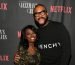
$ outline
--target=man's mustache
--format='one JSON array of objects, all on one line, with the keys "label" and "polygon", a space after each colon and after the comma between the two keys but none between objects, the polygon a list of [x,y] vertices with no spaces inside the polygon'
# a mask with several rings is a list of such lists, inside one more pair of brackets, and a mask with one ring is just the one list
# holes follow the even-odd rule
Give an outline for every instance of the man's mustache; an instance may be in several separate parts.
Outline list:
[{"label": "man's mustache", "polygon": [[38,20],[42,19],[46,19],[43,17],[39,18]]}]

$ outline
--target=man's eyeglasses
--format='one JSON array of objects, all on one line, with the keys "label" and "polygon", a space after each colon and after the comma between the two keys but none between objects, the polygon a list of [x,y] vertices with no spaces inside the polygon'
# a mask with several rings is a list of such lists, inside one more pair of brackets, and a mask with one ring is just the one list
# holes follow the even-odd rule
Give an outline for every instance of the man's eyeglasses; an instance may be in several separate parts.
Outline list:
[{"label": "man's eyeglasses", "polygon": [[44,11],[34,13],[33,15],[36,17],[38,17],[40,15],[45,15],[46,11],[47,10],[42,10]]}]

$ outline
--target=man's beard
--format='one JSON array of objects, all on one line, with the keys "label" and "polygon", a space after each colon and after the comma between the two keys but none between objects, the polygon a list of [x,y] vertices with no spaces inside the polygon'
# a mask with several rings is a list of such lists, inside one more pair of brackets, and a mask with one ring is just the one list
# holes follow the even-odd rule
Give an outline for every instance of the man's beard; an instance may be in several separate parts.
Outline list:
[{"label": "man's beard", "polygon": [[38,21],[35,20],[35,24],[39,27],[43,27],[47,22],[48,20],[48,16],[45,20],[44,24],[39,24]]}]

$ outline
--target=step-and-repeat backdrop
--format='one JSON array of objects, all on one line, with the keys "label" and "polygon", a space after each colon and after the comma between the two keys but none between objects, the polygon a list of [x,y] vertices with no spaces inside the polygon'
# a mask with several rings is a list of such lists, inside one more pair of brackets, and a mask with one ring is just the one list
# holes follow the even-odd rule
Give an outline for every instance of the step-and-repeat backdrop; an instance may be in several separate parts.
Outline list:
[{"label": "step-and-repeat backdrop", "polygon": [[35,5],[40,4],[42,4],[46,6],[49,14],[49,19],[55,21],[64,23],[64,24],[68,30],[70,34],[72,42],[72,57],[70,65],[75,65],[74,61],[75,55],[74,57],[75,52],[74,51],[75,49],[74,44],[75,46],[74,41],[75,43],[74,36],[75,36],[74,31],[75,33],[74,28],[75,27],[74,24],[75,24],[74,21],[71,20],[73,7],[71,4],[74,4],[74,1],[70,0],[0,0],[0,65],[14,65],[13,63],[14,53],[16,52],[18,44],[19,44],[19,38],[21,35],[21,29],[25,26],[29,24],[31,24],[35,26],[37,26],[34,23],[33,17],[32,13],[33,15],[33,7],[34,9]]}]

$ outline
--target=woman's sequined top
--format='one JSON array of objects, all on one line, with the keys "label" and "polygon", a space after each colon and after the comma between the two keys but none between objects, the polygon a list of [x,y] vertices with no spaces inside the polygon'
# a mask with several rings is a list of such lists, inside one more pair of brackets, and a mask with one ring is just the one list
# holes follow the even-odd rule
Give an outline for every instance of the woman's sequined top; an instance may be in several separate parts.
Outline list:
[{"label": "woman's sequined top", "polygon": [[22,47],[21,46],[17,52],[19,53],[19,54],[21,58],[20,59],[18,63],[15,63],[15,65],[39,65],[40,61],[40,54],[38,50],[35,51],[37,52],[33,55],[29,55],[27,51],[27,50]]}]

